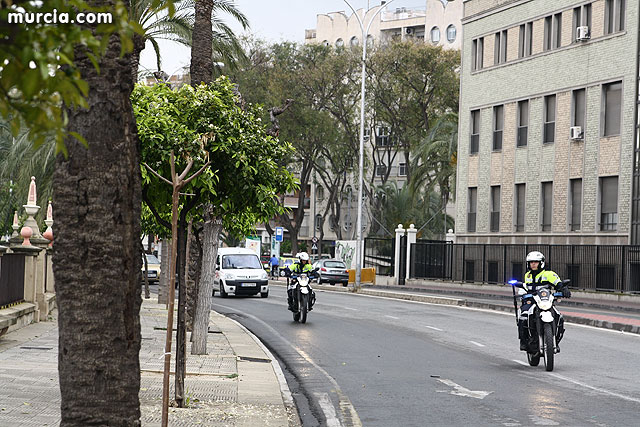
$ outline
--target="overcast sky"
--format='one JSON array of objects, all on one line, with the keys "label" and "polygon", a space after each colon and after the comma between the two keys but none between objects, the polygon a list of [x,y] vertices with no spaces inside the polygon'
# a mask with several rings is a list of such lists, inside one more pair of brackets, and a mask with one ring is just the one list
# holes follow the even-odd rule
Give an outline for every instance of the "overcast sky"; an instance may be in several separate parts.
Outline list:
[{"label": "overcast sky", "polygon": [[[340,11],[348,11],[349,16],[351,12],[344,0],[236,0],[237,7],[248,17],[251,27],[249,32],[260,38],[273,42],[287,40],[302,43],[304,39],[304,30],[316,28],[316,18],[318,14]],[[172,74],[181,67],[190,64],[190,54],[189,49],[180,45],[168,42],[161,42],[162,67],[167,74]],[[141,65],[151,70],[156,70],[155,54],[149,42],[141,55]],[[424,7],[426,0],[396,0],[391,4],[394,8],[399,6]],[[376,6],[380,4],[380,0],[348,0],[355,9]],[[229,18],[225,20],[238,34],[242,33],[241,27]]]}]

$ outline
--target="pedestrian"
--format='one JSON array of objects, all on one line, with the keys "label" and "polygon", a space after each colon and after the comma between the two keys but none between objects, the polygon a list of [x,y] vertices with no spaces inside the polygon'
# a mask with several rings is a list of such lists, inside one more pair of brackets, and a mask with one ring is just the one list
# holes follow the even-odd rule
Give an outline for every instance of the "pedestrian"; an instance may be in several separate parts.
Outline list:
[{"label": "pedestrian", "polygon": [[269,261],[271,274],[272,280],[273,278],[277,279],[278,277],[279,259],[273,254]]}]

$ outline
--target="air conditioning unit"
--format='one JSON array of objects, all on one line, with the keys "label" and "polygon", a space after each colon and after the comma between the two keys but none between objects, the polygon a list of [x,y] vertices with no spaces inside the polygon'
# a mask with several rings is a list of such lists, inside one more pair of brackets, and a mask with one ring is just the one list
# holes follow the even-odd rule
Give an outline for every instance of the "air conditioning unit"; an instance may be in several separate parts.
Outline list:
[{"label": "air conditioning unit", "polygon": [[576,40],[578,41],[582,41],[589,40],[590,38],[590,31],[588,26],[580,26],[576,28]]},{"label": "air conditioning unit", "polygon": [[414,30],[413,28],[405,28],[405,34],[409,35],[413,34]]},{"label": "air conditioning unit", "polygon": [[578,126],[573,126],[571,127],[570,128],[570,139],[575,140],[582,140],[583,138],[583,132],[582,127]]}]

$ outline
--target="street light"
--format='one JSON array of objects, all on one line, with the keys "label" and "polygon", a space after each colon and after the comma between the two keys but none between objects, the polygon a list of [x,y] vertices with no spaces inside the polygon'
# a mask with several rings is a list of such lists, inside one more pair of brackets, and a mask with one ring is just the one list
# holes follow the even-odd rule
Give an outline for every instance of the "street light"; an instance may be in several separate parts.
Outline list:
[{"label": "street light", "polygon": [[391,0],[382,5],[371,18],[365,29],[365,25],[353,7],[348,0],[344,0],[356,17],[362,31],[362,61],[361,84],[361,106],[360,129],[359,152],[359,166],[358,189],[357,225],[356,265],[355,287],[360,289],[361,283],[362,253],[362,208],[363,186],[364,141],[364,126],[365,104],[365,85],[366,67],[367,39],[369,30],[375,18],[384,8],[395,0]]}]

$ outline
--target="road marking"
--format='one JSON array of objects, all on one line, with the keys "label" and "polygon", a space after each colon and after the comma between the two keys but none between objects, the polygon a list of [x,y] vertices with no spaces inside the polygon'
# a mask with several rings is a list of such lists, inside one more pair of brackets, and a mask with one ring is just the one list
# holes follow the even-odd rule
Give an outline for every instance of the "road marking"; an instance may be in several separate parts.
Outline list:
[{"label": "road marking", "polygon": [[483,399],[487,396],[493,392],[489,391],[473,391],[461,386],[450,380],[446,379],[438,379],[438,381],[455,389],[451,391],[450,394],[455,395],[474,398],[479,399]]},{"label": "road marking", "polygon": [[485,345],[471,340],[469,342],[479,347],[485,347]]},{"label": "road marking", "polygon": [[359,310],[354,308],[348,307],[343,307],[344,309],[354,311],[359,311]]},{"label": "road marking", "polygon": [[524,362],[520,360],[513,359],[512,361],[513,361],[521,365],[525,366],[529,366],[529,364]]},{"label": "road marking", "polygon": [[549,375],[562,380],[572,383],[576,385],[596,391],[601,393],[606,394],[626,400],[638,403],[640,403],[640,399],[638,399],[628,396],[617,393],[604,389],[592,386],[570,378],[554,373],[550,373]]},{"label": "road marking", "polygon": [[335,409],[327,393],[314,393],[318,400],[320,406],[324,413],[326,420],[326,425],[330,427],[342,427],[340,422],[336,414]]},{"label": "road marking", "polygon": [[397,320],[399,320],[399,318],[394,316],[386,315],[385,316],[385,317]]},{"label": "road marking", "polygon": [[424,326],[427,328],[437,331],[442,332],[443,330],[439,328],[431,326]]}]

